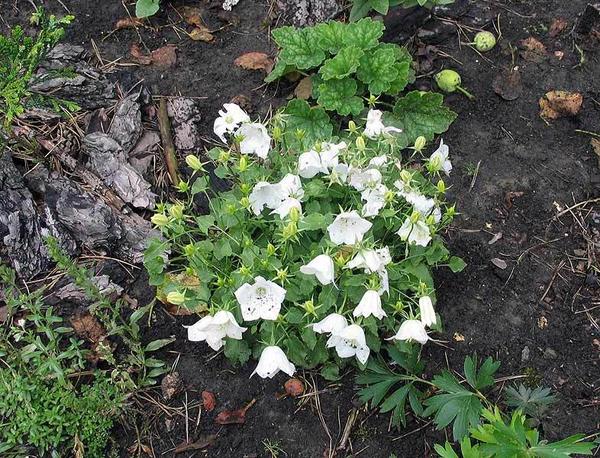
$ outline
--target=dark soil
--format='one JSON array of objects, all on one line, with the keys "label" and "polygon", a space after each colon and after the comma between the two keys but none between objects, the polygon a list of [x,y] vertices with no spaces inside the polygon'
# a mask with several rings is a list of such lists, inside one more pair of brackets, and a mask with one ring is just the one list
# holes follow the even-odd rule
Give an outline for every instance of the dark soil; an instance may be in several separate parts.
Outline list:
[{"label": "dark soil", "polygon": [[[570,213],[554,219],[559,210],[600,195],[600,174],[589,136],[575,130],[600,132],[600,68],[597,50],[585,50],[585,64],[574,68],[581,60],[571,32],[587,1],[554,0],[490,2],[480,1],[479,8],[491,18],[500,14],[501,43],[483,58],[466,45],[461,46],[454,31],[437,36],[438,48],[454,58],[436,59],[433,69],[454,68],[463,75],[463,85],[477,97],[473,102],[456,93],[445,100],[460,116],[444,137],[453,158],[450,198],[456,201],[460,215],[446,236],[450,250],[469,263],[462,275],[443,269],[437,272],[438,309],[444,321],[443,345],[428,344],[424,349],[430,374],[444,367],[459,369],[466,354],[493,356],[502,362],[499,376],[527,375],[527,381],[551,387],[562,399],[540,424],[546,438],[554,439],[578,432],[590,434],[600,430],[600,335],[598,324],[600,308],[581,314],[600,298],[597,280],[579,269],[575,250],[586,249],[586,243]],[[352,373],[333,384],[306,372],[305,377],[319,392],[321,419],[312,400],[301,405],[292,399],[276,399],[285,379],[282,375],[269,382],[249,377],[253,364],[236,370],[221,356],[214,359],[206,345],[188,342],[183,325],[194,321],[157,310],[146,339],[174,336],[178,339],[162,356],[175,366],[185,383],[189,405],[189,437],[193,440],[217,433],[217,438],[207,450],[185,452],[182,456],[236,457],[269,456],[264,441],[276,444],[290,457],[320,457],[339,441],[350,410],[357,405]],[[178,47],[178,66],[168,71],[147,67],[117,67],[115,75],[125,91],[142,78],[153,94],[204,97],[202,133],[210,136],[213,119],[221,105],[239,94],[249,97],[253,116],[264,116],[288,95],[262,84],[262,72],[241,70],[232,61],[247,51],[273,52],[267,29],[277,23],[265,1],[242,0],[232,13],[240,24],[223,27],[213,43],[193,42],[180,33],[180,39],[168,24],[180,20],[170,4],[151,22],[155,29],[123,30],[110,33],[117,20],[128,15],[120,2],[62,1],[77,18],[65,41],[90,46],[93,39],[104,61],[130,62],[129,45],[141,40],[150,51],[170,42]],[[413,417],[403,431],[388,428],[388,416],[362,410],[346,449],[337,456],[414,457],[431,456],[433,444],[445,439],[444,433]],[[150,402],[140,407],[147,415],[136,418],[141,444],[153,447],[156,457],[167,454],[186,439],[185,393],[166,403],[157,390],[145,394],[173,408],[165,411]],[[555,89],[581,92],[585,100],[579,116],[546,122],[539,117],[538,98]],[[515,101],[504,101],[492,90],[492,79],[510,65],[519,65],[523,86],[522,95]],[[509,47],[530,36],[538,38],[549,50],[549,57],[537,64],[517,56],[513,64]],[[213,418],[222,409],[239,409],[255,398],[244,425],[216,426]],[[126,448],[136,443],[136,430],[131,422],[115,431],[115,439],[127,457]],[[26,2],[18,2],[19,11],[3,7],[4,26],[25,19],[32,7]],[[202,389],[216,393],[217,409],[198,418],[198,402]],[[217,17],[220,2],[201,3],[205,20],[212,30],[225,25]],[[550,38],[548,28],[555,18],[564,18],[568,24],[563,34]],[[141,277],[131,288],[130,295],[149,300],[149,289]],[[393,30],[416,29],[421,24],[399,24]],[[506,261],[506,270],[493,265],[493,257]],[[52,0],[47,7],[60,13],[62,7]],[[418,79],[418,86],[429,87],[430,77]],[[565,52],[561,61],[552,54],[557,50]],[[490,240],[501,231],[502,237],[493,244]],[[457,12],[466,1],[450,9]],[[596,230],[600,224],[596,206]],[[471,174],[479,163],[477,177]]]}]

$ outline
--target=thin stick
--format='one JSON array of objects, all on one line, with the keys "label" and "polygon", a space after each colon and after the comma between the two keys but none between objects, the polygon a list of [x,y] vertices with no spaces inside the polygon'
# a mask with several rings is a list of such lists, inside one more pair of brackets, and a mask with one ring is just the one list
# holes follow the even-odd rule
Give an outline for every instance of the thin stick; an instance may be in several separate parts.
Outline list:
[{"label": "thin stick", "polygon": [[168,173],[171,181],[174,186],[178,186],[180,179],[179,181],[177,162],[174,143],[172,138],[171,129],[167,108],[167,103],[165,98],[161,98],[159,105],[158,116],[158,123],[163,145],[163,150]]},{"label": "thin stick", "polygon": [[479,171],[481,163],[481,161],[478,161],[472,179],[471,184],[470,182],[469,192],[471,192],[474,187]]}]

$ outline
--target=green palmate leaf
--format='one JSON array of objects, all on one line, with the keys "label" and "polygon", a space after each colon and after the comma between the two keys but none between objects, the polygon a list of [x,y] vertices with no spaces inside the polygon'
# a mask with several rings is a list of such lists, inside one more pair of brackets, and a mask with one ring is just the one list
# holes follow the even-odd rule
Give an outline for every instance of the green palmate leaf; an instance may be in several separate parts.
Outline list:
[{"label": "green palmate leaf", "polygon": [[357,21],[357,20],[367,16],[370,11],[373,10],[383,15],[386,15],[389,9],[390,5],[390,0],[353,0],[352,7],[349,18],[351,22]]},{"label": "green palmate leaf", "polygon": [[344,39],[347,25],[338,21],[329,21],[331,22],[317,24],[314,28],[318,44],[321,50],[331,54],[337,54],[345,45]]},{"label": "green palmate leaf", "polygon": [[333,78],[338,79],[344,78],[355,72],[359,65],[359,61],[364,53],[360,48],[353,46],[349,46],[339,51],[339,52],[336,56],[326,61],[320,69],[319,72],[324,80],[328,80]]},{"label": "green palmate leaf", "polygon": [[[308,149],[312,147],[314,143],[324,138],[330,138],[333,131],[333,126],[328,115],[323,108],[311,107],[306,101],[295,99],[290,101],[283,112],[285,117],[286,135],[286,140],[289,145],[301,149]],[[301,139],[296,138],[297,131],[301,131],[302,135]]]},{"label": "green palmate leaf", "polygon": [[270,83],[278,79],[291,72],[295,71],[295,66],[289,64],[282,60],[278,60],[273,69],[267,76],[264,81]]},{"label": "green palmate leaf", "polygon": [[550,388],[538,387],[534,389],[528,388],[522,384],[517,387],[519,388],[508,387],[505,392],[506,405],[522,411],[527,415],[539,418],[549,405],[557,401],[557,397],[551,394]]},{"label": "green palmate leaf", "polygon": [[395,66],[396,57],[394,50],[388,47],[383,47],[367,53],[360,58],[360,66],[357,72],[357,77],[363,82],[367,84],[370,92],[375,95],[378,95],[389,90],[392,81],[396,80],[398,76],[398,70]]},{"label": "green palmate leaf", "polygon": [[251,350],[246,341],[226,338],[224,351],[225,355],[228,359],[236,364],[244,365],[249,359],[251,355]]},{"label": "green palmate leaf", "polygon": [[159,5],[160,1],[158,0],[136,0],[136,6],[135,13],[138,18],[143,18],[151,16],[157,13],[159,9]]},{"label": "green palmate leaf", "polygon": [[345,46],[355,46],[365,51],[377,46],[379,38],[383,35],[384,26],[381,21],[375,21],[370,18],[364,18],[356,22],[347,25],[343,39]]},{"label": "green palmate leaf", "polygon": [[446,131],[457,115],[449,109],[443,105],[443,95],[435,93],[422,93],[418,91],[414,91],[397,100],[392,113],[387,115],[385,119],[386,125],[390,125],[402,129],[403,133],[396,135],[400,145],[404,147],[413,144],[417,137],[422,136],[431,141],[436,134],[440,134]]},{"label": "green palmate leaf", "polygon": [[325,54],[318,45],[318,39],[314,29],[312,28],[297,29],[290,26],[286,26],[274,30],[272,33],[275,41],[281,49],[279,56],[279,61],[288,65],[293,65],[298,69],[305,70],[319,66],[325,58]]},{"label": "green palmate leaf", "polygon": [[328,110],[335,111],[341,115],[345,116],[350,114],[357,115],[362,111],[364,104],[361,98],[356,96],[357,84],[355,80],[348,78],[337,80],[337,79],[325,81],[319,86],[319,92],[318,103],[324,108]]}]

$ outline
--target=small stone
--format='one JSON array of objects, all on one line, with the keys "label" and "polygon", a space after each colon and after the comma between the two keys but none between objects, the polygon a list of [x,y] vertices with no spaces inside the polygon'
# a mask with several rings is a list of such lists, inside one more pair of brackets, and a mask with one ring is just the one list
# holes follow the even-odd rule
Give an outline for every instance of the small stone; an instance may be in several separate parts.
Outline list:
[{"label": "small stone", "polygon": [[523,362],[527,362],[529,360],[530,356],[530,350],[528,346],[525,346],[522,351],[521,357],[521,361]]},{"label": "small stone", "polygon": [[546,348],[543,354],[543,358],[546,359],[556,359],[558,356],[557,352],[553,349],[549,347],[547,348]]}]

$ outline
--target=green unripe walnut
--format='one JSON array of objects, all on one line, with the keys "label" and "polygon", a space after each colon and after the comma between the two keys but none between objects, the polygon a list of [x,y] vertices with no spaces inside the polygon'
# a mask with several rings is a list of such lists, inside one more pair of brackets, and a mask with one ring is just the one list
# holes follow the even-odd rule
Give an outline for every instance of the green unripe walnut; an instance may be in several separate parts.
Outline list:
[{"label": "green unripe walnut", "polygon": [[492,32],[486,31],[481,31],[476,34],[474,38],[474,45],[477,50],[481,52],[486,52],[494,48],[496,44],[496,38]]},{"label": "green unripe walnut", "polygon": [[455,92],[462,82],[461,77],[455,70],[446,69],[441,71],[435,75],[435,81],[438,86],[442,91],[450,93]]}]

